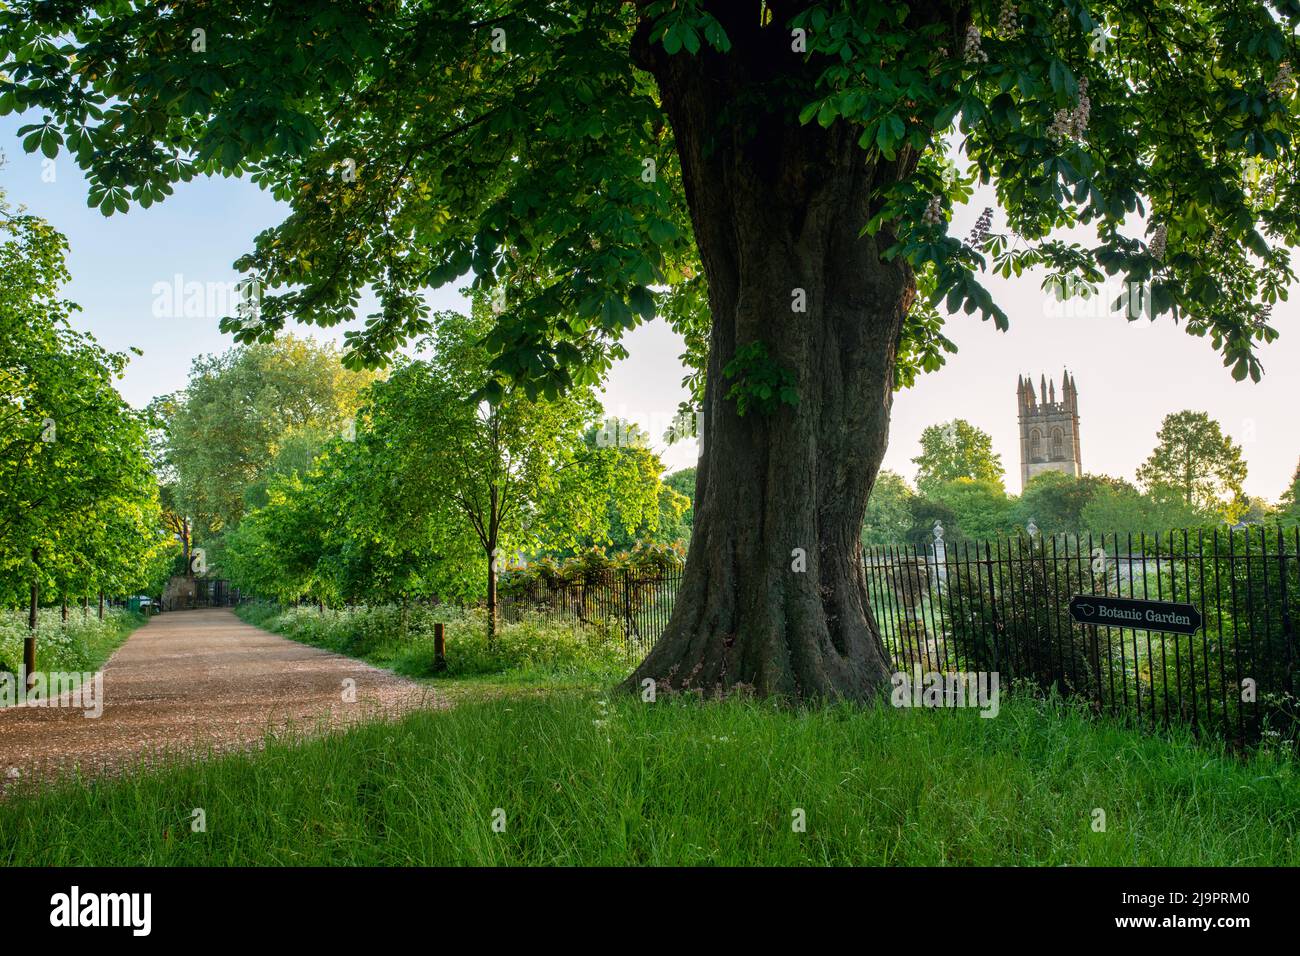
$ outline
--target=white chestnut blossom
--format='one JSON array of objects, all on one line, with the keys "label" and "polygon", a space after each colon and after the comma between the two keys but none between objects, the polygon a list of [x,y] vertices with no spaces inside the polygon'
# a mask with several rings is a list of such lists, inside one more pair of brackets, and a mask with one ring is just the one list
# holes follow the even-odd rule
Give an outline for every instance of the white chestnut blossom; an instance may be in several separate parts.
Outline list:
[{"label": "white chestnut blossom", "polygon": [[1270,92],[1278,96],[1285,95],[1290,89],[1294,80],[1293,74],[1288,60],[1283,60],[1279,65],[1278,71],[1270,85]]},{"label": "white chestnut blossom", "polygon": [[1086,133],[1090,117],[1091,102],[1088,93],[1088,77],[1080,77],[1078,82],[1079,90],[1078,104],[1071,110],[1057,109],[1047,134],[1058,144],[1068,139],[1081,140]]},{"label": "white chestnut blossom", "polygon": [[937,225],[943,222],[945,218],[943,212],[940,197],[936,195],[931,198],[923,215],[922,220],[925,225]]},{"label": "white chestnut blossom", "polygon": [[1166,251],[1167,235],[1167,226],[1162,223],[1156,226],[1149,244],[1149,249],[1153,257],[1158,260],[1163,260]]},{"label": "white chestnut blossom", "polygon": [[1004,37],[1010,37],[1019,32],[1019,21],[1017,7],[1009,0],[1004,0],[999,17],[997,32]]},{"label": "white chestnut blossom", "polygon": [[994,214],[992,207],[986,207],[981,214],[969,237],[969,242],[972,247],[979,248],[989,236]]}]

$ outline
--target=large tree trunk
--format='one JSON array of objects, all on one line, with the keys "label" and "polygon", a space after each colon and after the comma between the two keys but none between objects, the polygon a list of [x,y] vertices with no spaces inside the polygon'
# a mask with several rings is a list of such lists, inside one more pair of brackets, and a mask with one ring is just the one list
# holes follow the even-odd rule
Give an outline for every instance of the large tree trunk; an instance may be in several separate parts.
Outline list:
[{"label": "large tree trunk", "polygon": [[[859,237],[879,188],[913,168],[913,154],[874,163],[845,124],[799,126],[796,110],[810,97],[806,88],[789,98],[773,77],[807,86],[787,32],[727,24],[735,48],[729,53],[671,56],[646,44],[644,26],[633,45],[642,63],[655,74],[675,134],[694,231],[708,282],[712,324],[692,544],[680,593],[665,633],[626,685],[635,690],[644,679],[707,691],[747,684],[761,694],[798,699],[871,699],[887,684],[891,665],[871,613],[861,558],[860,534],[867,500],[886,446],[895,353],[915,280],[906,265],[880,259],[893,236]],[[756,342],[795,376],[799,403],[740,415],[723,370],[743,346]]]}]

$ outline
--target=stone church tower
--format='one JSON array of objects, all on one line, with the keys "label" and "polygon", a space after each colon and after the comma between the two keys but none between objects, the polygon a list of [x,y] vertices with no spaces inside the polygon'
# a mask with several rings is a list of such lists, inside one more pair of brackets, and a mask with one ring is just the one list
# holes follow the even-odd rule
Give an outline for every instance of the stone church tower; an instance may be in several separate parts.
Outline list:
[{"label": "stone church tower", "polygon": [[1078,478],[1082,475],[1077,394],[1077,386],[1067,370],[1063,374],[1061,395],[1058,402],[1054,384],[1042,376],[1037,396],[1030,377],[1019,378],[1017,393],[1019,414],[1022,488],[1035,476],[1046,471],[1060,471]]}]

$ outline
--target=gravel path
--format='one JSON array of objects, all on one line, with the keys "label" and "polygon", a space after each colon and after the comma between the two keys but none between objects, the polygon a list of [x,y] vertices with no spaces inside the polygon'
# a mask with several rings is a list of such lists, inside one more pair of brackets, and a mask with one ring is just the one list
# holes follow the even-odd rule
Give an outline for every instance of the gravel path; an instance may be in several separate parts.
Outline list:
[{"label": "gravel path", "polygon": [[[78,769],[84,775],[109,772],[169,753],[237,749],[260,745],[268,734],[316,733],[370,717],[391,717],[416,708],[448,706],[428,688],[353,659],[291,641],[240,621],[229,609],[165,612],[134,632],[103,669],[103,715],[93,720],[78,708],[24,706],[0,708],[0,790]],[[348,694],[348,681],[354,681],[355,694]]]}]

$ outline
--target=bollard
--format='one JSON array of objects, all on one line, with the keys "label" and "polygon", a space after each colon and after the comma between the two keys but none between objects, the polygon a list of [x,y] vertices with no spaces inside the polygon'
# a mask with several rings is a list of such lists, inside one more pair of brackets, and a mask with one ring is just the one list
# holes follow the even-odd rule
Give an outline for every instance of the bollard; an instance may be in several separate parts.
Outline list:
[{"label": "bollard", "polygon": [[435,657],[435,671],[441,671],[446,669],[445,636],[444,632],[445,626],[443,622],[435,622],[434,627]]}]

